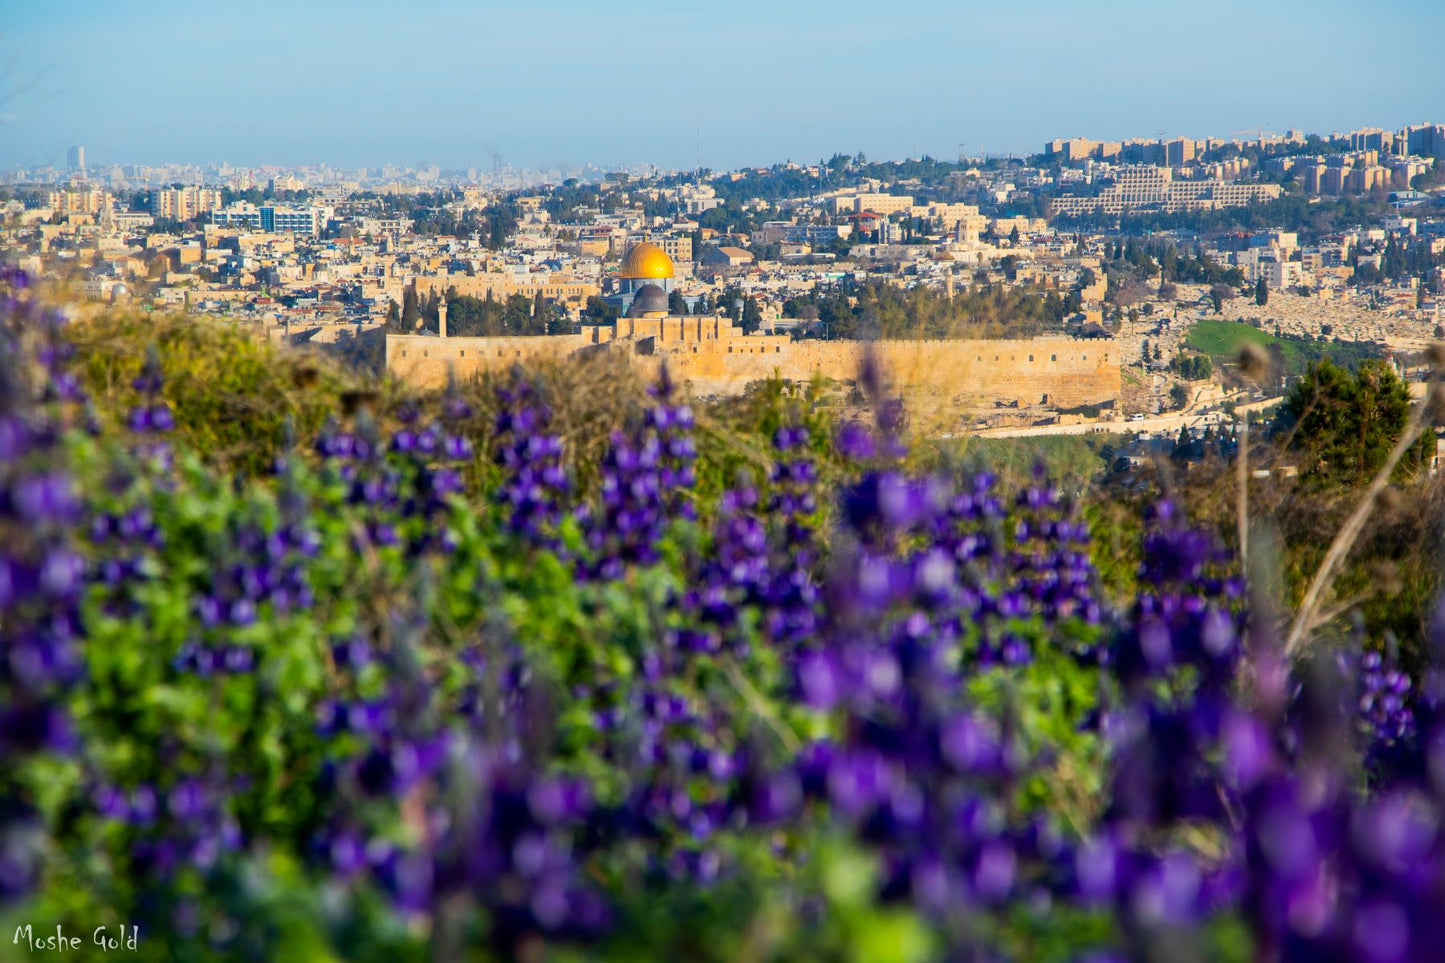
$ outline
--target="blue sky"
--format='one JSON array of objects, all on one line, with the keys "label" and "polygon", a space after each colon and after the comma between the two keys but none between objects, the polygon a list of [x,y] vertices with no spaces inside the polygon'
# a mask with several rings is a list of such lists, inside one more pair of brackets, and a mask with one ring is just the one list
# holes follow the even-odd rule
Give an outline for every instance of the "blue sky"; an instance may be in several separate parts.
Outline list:
[{"label": "blue sky", "polygon": [[848,0],[733,0],[727,3],[438,0],[261,0],[211,5],[184,0],[0,0],[0,167],[62,162],[67,145],[81,143],[95,162],[397,163],[489,168],[494,150],[515,166],[643,163],[720,169],[785,160],[810,161],[841,151],[886,159],[931,154],[1035,152],[1053,136],[1223,135],[1252,128],[1322,131],[1445,120],[1445,83],[1435,46],[1445,33],[1445,4],[1438,0],[1390,0],[1367,6],[1343,0],[1215,0],[1207,5],[1138,0],[899,0],[865,3]]}]

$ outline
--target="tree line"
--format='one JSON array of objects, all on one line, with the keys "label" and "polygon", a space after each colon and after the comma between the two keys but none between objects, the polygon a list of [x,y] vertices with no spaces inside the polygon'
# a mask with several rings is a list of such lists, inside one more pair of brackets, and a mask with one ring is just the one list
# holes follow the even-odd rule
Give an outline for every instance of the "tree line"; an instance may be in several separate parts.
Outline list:
[{"label": "tree line", "polygon": [[904,289],[881,281],[832,286],[786,300],[782,315],[810,322],[809,334],[832,339],[1026,338],[1062,327],[1067,302],[1058,292],[1026,287],[1007,288],[994,284],[975,285],[950,295],[940,289],[919,285]]},{"label": "tree line", "polygon": [[[498,301],[489,290],[485,297],[458,294],[453,285],[444,294],[447,307],[447,332],[449,336],[499,337],[506,336],[540,336],[574,333],[575,327],[553,300],[544,298],[539,291],[533,298],[519,293]],[[425,297],[419,297],[413,288],[407,287],[399,310],[394,302],[388,312],[387,329],[400,333],[416,333],[419,329],[439,333],[439,309],[443,296],[433,292]]]}]

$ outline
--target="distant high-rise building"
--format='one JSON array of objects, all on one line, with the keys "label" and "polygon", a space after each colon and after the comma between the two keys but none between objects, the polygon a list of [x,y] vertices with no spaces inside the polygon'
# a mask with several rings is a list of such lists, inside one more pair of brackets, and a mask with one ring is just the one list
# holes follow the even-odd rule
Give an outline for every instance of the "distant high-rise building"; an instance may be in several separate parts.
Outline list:
[{"label": "distant high-rise building", "polygon": [[67,163],[70,170],[77,172],[84,173],[86,165],[85,160],[85,147],[78,145],[69,148],[67,155]]},{"label": "distant high-rise building", "polygon": [[1407,152],[1412,155],[1445,159],[1445,124],[1430,124],[1408,127],[1402,133],[1407,146]]},{"label": "distant high-rise building", "polygon": [[1167,142],[1164,146],[1166,157],[1166,164],[1170,166],[1182,166],[1194,160],[1195,156],[1195,142],[1191,139],[1180,138]]}]

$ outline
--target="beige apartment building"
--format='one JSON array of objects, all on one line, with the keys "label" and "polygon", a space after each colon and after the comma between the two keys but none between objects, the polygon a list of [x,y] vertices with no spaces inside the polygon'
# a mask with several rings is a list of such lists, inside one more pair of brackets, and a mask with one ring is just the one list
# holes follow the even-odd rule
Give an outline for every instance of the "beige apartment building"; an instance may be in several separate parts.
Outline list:
[{"label": "beige apartment building", "polygon": [[1154,210],[1169,213],[1227,208],[1278,198],[1282,190],[1277,184],[1240,184],[1227,182],[1176,180],[1173,171],[1166,167],[1141,166],[1121,169],[1113,185],[1094,197],[1059,197],[1052,200],[1051,211],[1053,217],[1095,213],[1116,214],[1136,210]]},{"label": "beige apartment building", "polygon": [[[1067,162],[1074,162],[1090,158],[1102,145],[1098,142],[1085,138],[1077,138],[1056,139],[1046,144],[1046,154],[1051,157],[1058,157]],[[1116,143],[1110,143],[1113,155],[1117,155],[1121,145]]]},{"label": "beige apartment building", "polygon": [[693,241],[691,235],[671,236],[652,238],[652,242],[658,245],[675,263],[685,263],[694,261]]},{"label": "beige apartment building", "polygon": [[153,192],[151,200],[151,212],[155,217],[179,221],[191,220],[205,214],[222,208],[222,195],[220,190],[193,186],[191,187],[162,189]]},{"label": "beige apartment building", "polygon": [[109,209],[111,197],[109,193],[98,188],[51,191],[47,197],[47,205],[55,212],[62,215],[77,214],[99,215]]},{"label": "beige apartment building", "polygon": [[913,197],[908,195],[894,195],[875,193],[851,193],[832,197],[833,212],[837,214],[860,213],[868,212],[880,215],[888,215],[900,213],[910,214],[915,203]]},{"label": "beige apartment building", "polygon": [[935,202],[924,205],[914,205],[911,209],[911,215],[916,218],[937,222],[945,233],[952,233],[956,231],[969,235],[975,240],[987,228],[987,219],[981,215],[977,206],[968,204]]}]

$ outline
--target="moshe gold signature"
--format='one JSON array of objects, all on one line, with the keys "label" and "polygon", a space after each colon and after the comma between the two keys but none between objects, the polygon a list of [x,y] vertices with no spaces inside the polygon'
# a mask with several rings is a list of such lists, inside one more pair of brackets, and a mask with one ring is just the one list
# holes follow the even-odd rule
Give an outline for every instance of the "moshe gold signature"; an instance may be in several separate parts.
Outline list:
[{"label": "moshe gold signature", "polygon": [[[12,945],[26,944],[32,952],[52,951],[59,953],[79,950],[87,943],[81,936],[68,936],[61,925],[56,925],[54,934],[41,933],[37,935],[30,924],[16,927]],[[98,946],[105,952],[112,950],[137,951],[139,938],[139,927],[119,925],[114,932],[107,926],[98,927],[92,934],[88,944]]]}]

